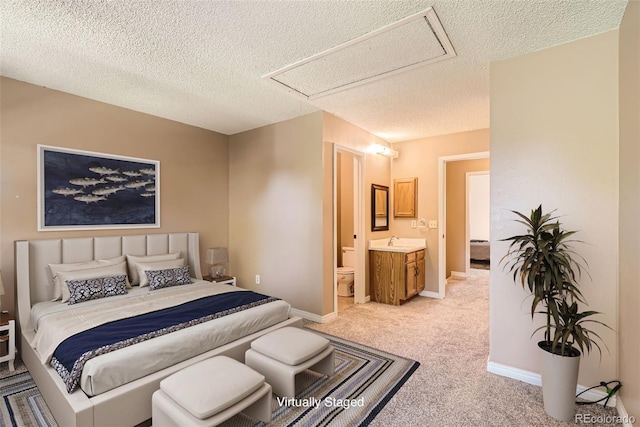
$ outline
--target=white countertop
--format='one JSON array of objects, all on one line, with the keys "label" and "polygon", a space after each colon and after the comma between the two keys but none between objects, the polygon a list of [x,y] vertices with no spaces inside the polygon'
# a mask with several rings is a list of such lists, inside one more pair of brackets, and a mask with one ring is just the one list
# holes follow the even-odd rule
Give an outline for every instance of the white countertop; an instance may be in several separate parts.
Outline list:
[{"label": "white countertop", "polygon": [[369,250],[397,252],[410,253],[419,250],[426,249],[426,239],[414,238],[398,238],[394,237],[390,246],[389,244],[390,238],[371,240],[369,242]]}]

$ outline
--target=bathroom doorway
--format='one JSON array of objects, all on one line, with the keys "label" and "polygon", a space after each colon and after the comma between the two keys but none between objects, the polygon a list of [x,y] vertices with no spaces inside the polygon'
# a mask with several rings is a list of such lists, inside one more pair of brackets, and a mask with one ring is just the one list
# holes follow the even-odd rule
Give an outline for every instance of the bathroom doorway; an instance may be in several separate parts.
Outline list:
[{"label": "bathroom doorway", "polygon": [[363,303],[365,299],[364,280],[364,253],[363,206],[364,202],[362,198],[362,153],[340,146],[336,145],[334,151],[334,306],[334,312],[336,316],[356,303]]}]

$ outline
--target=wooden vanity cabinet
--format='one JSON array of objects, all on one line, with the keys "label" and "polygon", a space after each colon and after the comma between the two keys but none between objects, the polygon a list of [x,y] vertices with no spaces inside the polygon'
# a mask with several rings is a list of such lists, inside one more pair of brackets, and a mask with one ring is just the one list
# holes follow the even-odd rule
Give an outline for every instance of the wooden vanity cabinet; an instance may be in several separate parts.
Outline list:
[{"label": "wooden vanity cabinet", "polygon": [[370,260],[370,268],[371,300],[382,303],[399,305],[424,290],[425,274],[425,263],[424,259],[425,249],[407,253],[399,252],[370,250],[369,254]]}]

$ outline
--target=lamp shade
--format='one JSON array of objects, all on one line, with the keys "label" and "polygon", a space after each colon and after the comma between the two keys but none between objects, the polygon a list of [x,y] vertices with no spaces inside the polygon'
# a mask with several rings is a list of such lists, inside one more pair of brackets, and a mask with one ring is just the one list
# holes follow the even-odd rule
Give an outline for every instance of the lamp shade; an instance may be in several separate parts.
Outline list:
[{"label": "lamp shade", "polygon": [[228,260],[228,255],[226,247],[217,247],[215,248],[211,248],[207,249],[207,253],[206,260],[208,264],[214,264],[227,263],[229,259]]}]

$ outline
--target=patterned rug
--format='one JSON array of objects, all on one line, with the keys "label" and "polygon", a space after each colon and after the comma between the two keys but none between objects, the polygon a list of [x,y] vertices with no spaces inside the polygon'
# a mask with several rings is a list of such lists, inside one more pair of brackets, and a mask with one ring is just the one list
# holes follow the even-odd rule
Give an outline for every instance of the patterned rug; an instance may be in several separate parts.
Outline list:
[{"label": "patterned rug", "polygon": [[55,426],[57,425],[44,400],[28,372],[24,372],[6,376],[0,380],[0,395],[2,399],[0,406],[0,426]]},{"label": "patterned rug", "polygon": [[[295,399],[285,400],[274,395],[273,402],[273,419],[267,426],[335,426],[339,427],[366,426],[370,423],[419,366],[418,362],[333,336],[314,331],[330,340],[335,349],[335,374],[330,377],[322,376],[309,371],[296,376],[298,394]],[[29,374],[25,372],[13,375],[0,379],[0,393],[3,399],[0,426],[56,426],[55,422]],[[263,423],[256,423],[249,418],[240,414],[230,419],[222,425],[228,427],[266,426]]]}]

